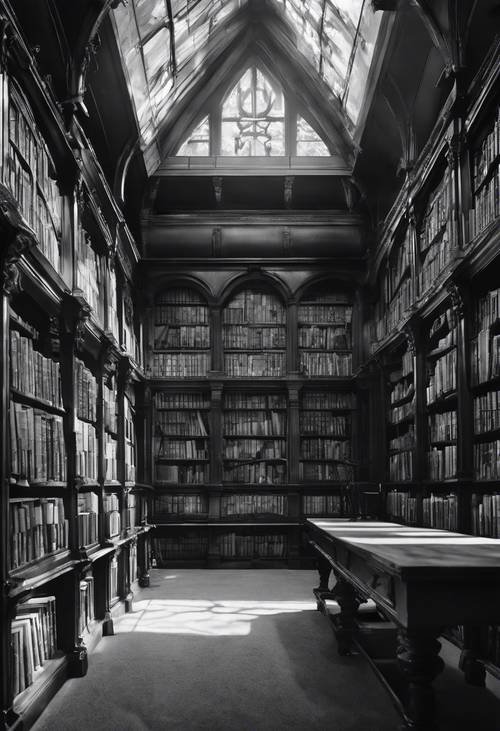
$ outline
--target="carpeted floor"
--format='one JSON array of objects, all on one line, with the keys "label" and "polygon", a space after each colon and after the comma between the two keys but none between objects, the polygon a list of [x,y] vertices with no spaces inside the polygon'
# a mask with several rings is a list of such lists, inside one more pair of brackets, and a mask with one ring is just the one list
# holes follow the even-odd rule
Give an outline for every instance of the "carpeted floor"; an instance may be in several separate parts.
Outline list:
[{"label": "carpeted floor", "polygon": [[153,570],[151,585],[135,597],[134,611],[115,622],[116,636],[103,638],[89,659],[89,672],[85,678],[68,680],[32,729],[38,731],[286,731],[396,731],[400,720],[388,697],[361,656],[342,658],[337,655],[333,634],[325,617],[315,610],[311,589],[317,582],[317,573],[306,571],[266,570],[233,571]]}]

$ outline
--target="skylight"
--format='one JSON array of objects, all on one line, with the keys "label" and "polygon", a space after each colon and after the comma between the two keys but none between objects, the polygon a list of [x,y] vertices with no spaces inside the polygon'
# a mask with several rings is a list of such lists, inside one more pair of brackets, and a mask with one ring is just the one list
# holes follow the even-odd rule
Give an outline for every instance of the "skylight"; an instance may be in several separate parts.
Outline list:
[{"label": "skylight", "polygon": [[[296,33],[297,50],[307,58],[327,87],[341,102],[351,122],[355,124],[359,114],[382,13],[374,13],[368,0],[249,0],[130,0],[125,4],[119,4],[113,13],[115,31],[137,118],[143,148],[148,147],[155,138],[172,106],[190,82],[203,67],[211,40],[224,23],[238,17],[238,9],[245,7],[259,18],[266,9],[272,8],[288,22]],[[246,136],[241,155],[249,153],[259,136]]]}]

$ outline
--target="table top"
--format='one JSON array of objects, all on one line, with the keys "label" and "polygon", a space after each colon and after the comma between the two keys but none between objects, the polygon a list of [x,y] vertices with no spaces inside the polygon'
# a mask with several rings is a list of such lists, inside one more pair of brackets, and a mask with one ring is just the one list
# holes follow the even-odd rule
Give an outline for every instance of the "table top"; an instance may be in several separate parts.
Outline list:
[{"label": "table top", "polygon": [[324,537],[359,555],[373,559],[385,566],[393,573],[403,574],[424,571],[428,573],[454,572],[458,570],[462,572],[474,571],[481,575],[500,572],[500,539],[484,538],[442,530],[405,526],[394,523],[375,521],[361,521],[353,522],[346,519],[323,519],[308,519],[306,524]]}]

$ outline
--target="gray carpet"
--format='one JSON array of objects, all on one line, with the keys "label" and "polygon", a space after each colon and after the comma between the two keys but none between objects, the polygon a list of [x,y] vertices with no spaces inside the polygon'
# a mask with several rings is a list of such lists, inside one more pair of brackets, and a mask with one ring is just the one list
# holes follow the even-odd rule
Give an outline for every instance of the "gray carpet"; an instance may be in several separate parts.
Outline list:
[{"label": "gray carpet", "polygon": [[396,731],[400,721],[388,697],[361,656],[342,658],[336,654],[333,634],[325,617],[315,611],[311,590],[317,582],[317,573],[306,571],[267,570],[253,571],[153,570],[151,586],[135,597],[134,611],[116,622],[116,636],[102,639],[90,658],[87,677],[67,681],[33,728],[37,731],[161,731],[167,730],[244,731]]}]

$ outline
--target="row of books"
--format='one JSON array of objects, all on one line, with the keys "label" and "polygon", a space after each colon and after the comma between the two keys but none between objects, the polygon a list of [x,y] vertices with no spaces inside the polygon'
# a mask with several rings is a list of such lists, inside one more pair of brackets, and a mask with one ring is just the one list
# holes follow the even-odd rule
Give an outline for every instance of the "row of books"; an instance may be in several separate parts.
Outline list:
[{"label": "row of books", "polygon": [[57,646],[56,611],[56,600],[54,596],[40,596],[30,598],[18,604],[16,610],[16,615],[11,624],[11,664],[12,672],[11,679],[13,696],[15,697],[31,685],[47,662],[56,655]]},{"label": "row of books", "polygon": [[68,522],[65,518],[64,501],[60,498],[51,498],[16,501],[11,502],[10,509],[10,563],[11,569],[16,569],[34,560],[38,560],[51,553],[68,547]]},{"label": "row of books", "polygon": [[428,406],[451,392],[455,391],[457,387],[457,350],[453,349],[436,360],[434,364],[434,370],[429,376],[429,380],[426,389],[426,398]]},{"label": "row of books", "polygon": [[94,599],[94,578],[91,576],[87,576],[80,581],[79,586],[79,622],[78,626],[79,632],[79,636],[83,636],[84,632],[89,632],[95,616],[94,611],[95,602]]},{"label": "row of books", "polygon": [[326,438],[319,438],[303,437],[301,440],[301,451],[300,458],[304,460],[324,459],[331,460],[342,460],[349,459],[351,454],[351,446],[349,441],[345,440],[339,441]]},{"label": "row of books", "polygon": [[221,558],[234,559],[282,558],[286,558],[288,551],[288,545],[287,536],[280,534],[258,535],[243,535],[233,532],[221,534],[217,536],[217,548]]},{"label": "row of books", "polygon": [[34,344],[31,338],[22,336],[17,330],[10,330],[10,361],[11,387],[29,396],[44,400],[57,407],[62,407],[61,375],[59,363],[43,356],[40,352],[34,349]]},{"label": "row of books", "polygon": [[252,410],[267,410],[286,409],[286,398],[280,394],[259,394],[235,392],[226,392],[224,395],[223,407],[227,409]]},{"label": "row of books", "polygon": [[472,332],[476,335],[483,331],[487,330],[500,319],[500,287],[490,291],[484,296],[478,299],[475,304],[472,317]]},{"label": "row of books", "polygon": [[223,496],[221,500],[220,511],[221,518],[242,517],[260,516],[265,515],[285,516],[288,512],[288,499],[286,495],[254,495],[256,494],[238,495],[231,495]]},{"label": "row of books", "polygon": [[205,460],[209,458],[208,451],[206,447],[206,441],[198,439],[181,439],[169,438],[165,439],[161,438],[155,438],[154,453],[157,458],[163,458],[175,460]]},{"label": "row of books", "polygon": [[404,521],[405,523],[414,524],[418,523],[418,502],[417,498],[407,491],[402,491],[394,489],[387,493],[386,502],[386,510],[389,517]]},{"label": "row of books", "polygon": [[232,440],[225,439],[223,458],[230,460],[255,459],[277,459],[285,457],[286,448],[286,444],[284,440],[254,439],[242,439]]},{"label": "row of books", "polygon": [[97,410],[98,388],[97,381],[91,371],[86,367],[82,361],[75,359],[76,409],[78,418],[93,421],[95,422],[97,417]]},{"label": "row of books", "polygon": [[481,494],[473,493],[471,499],[472,534],[476,535],[496,538],[500,538],[500,494],[496,492],[493,494]]},{"label": "row of books", "polygon": [[302,352],[300,353],[300,371],[305,375],[311,377],[317,376],[342,377],[352,375],[352,353],[341,354],[334,352],[326,353]]},{"label": "row of books", "polygon": [[479,434],[500,429],[500,390],[490,391],[485,394],[475,397],[473,401],[474,425],[474,433]]},{"label": "row of books", "polygon": [[409,268],[411,264],[412,257],[411,252],[411,241],[409,229],[407,229],[403,240],[398,244],[392,248],[389,259],[385,280],[385,293],[384,302],[390,302],[399,287],[402,278]]},{"label": "row of books", "polygon": [[323,515],[326,516],[337,516],[342,514],[342,501],[340,495],[304,495],[303,500],[302,507],[304,515],[311,516]]},{"label": "row of books", "polygon": [[115,378],[114,376],[109,384],[105,384],[102,391],[103,395],[103,413],[105,429],[111,432],[116,433],[118,429],[118,411],[117,394],[115,382]]},{"label": "row of books", "polygon": [[111,560],[109,566],[109,594],[111,603],[117,600],[119,595],[119,584],[118,580],[119,568],[117,559],[115,554]]},{"label": "row of books", "polygon": [[350,327],[340,326],[332,326],[312,325],[305,327],[303,326],[299,327],[298,336],[298,344],[300,348],[323,350],[350,350],[352,347],[352,340]]},{"label": "row of books", "polygon": [[408,431],[395,437],[389,441],[389,448],[392,450],[410,450],[414,448],[415,444],[415,437],[413,427],[412,425],[408,426]]},{"label": "row of books", "polygon": [[203,326],[208,324],[208,308],[206,305],[194,304],[175,304],[156,304],[155,309],[155,327],[166,325],[188,325]]},{"label": "row of books", "polygon": [[446,170],[441,181],[432,192],[429,198],[425,212],[422,220],[419,239],[420,245],[420,250],[423,251],[429,247],[439,233],[449,220],[451,204],[450,175],[448,170]]},{"label": "row of books", "polygon": [[429,435],[431,443],[446,441],[453,441],[457,439],[457,411],[446,411],[448,412],[438,413],[428,415],[428,419]]},{"label": "row of books", "polygon": [[298,319],[299,325],[306,324],[314,324],[323,323],[345,325],[352,323],[352,305],[339,305],[315,303],[309,304],[300,304],[298,310]]},{"label": "row of books", "polygon": [[474,465],[474,471],[476,479],[485,480],[496,479],[500,479],[500,439],[489,442],[475,444],[473,453]]},{"label": "row of books", "polygon": [[499,217],[500,213],[500,168],[497,163],[497,168],[491,178],[474,196],[474,207],[471,209],[469,221],[470,229],[470,238],[473,239]]},{"label": "row of books", "polygon": [[92,309],[97,322],[102,323],[104,318],[104,288],[105,274],[101,257],[92,247],[90,238],[86,231],[80,227],[76,239],[76,287],[82,291],[85,299]]},{"label": "row of books", "polygon": [[177,464],[165,464],[157,463],[155,469],[156,481],[160,483],[193,484],[203,484],[209,481],[209,468],[208,464],[179,465]]},{"label": "row of books", "polygon": [[223,331],[223,348],[228,349],[251,350],[276,349],[286,349],[286,333],[284,327],[265,327],[261,326],[255,327],[250,327],[243,325],[225,325]]},{"label": "row of books", "polygon": [[350,419],[346,416],[334,415],[330,412],[324,411],[315,412],[311,411],[300,412],[300,431],[304,434],[313,434],[343,436],[346,437],[350,435]]},{"label": "row of books", "polygon": [[322,481],[345,482],[352,480],[353,476],[353,471],[352,466],[340,463],[321,463],[302,461],[299,464],[299,479],[302,481]]},{"label": "row of books", "polygon": [[414,372],[414,357],[413,353],[409,350],[404,352],[402,359],[402,367],[401,376],[404,378],[408,376]]},{"label": "row of books", "polygon": [[42,252],[57,272],[60,268],[60,219],[61,203],[49,210],[44,196],[41,189],[37,187],[32,171],[27,170],[16,149],[11,147],[7,161],[8,173],[7,178],[10,190],[18,202],[23,216],[36,234],[38,244]]},{"label": "row of books", "polygon": [[419,293],[422,294],[432,287],[441,273],[450,262],[452,257],[453,245],[453,240],[448,230],[445,230],[439,240],[433,243],[426,253],[425,258],[421,264],[418,277],[419,287]]},{"label": "row of books", "polygon": [[208,501],[206,497],[202,495],[155,495],[153,499],[153,511],[154,515],[160,515],[164,514],[176,516],[205,516],[208,512]]},{"label": "row of books", "polygon": [[65,482],[67,478],[67,466],[62,417],[55,415],[15,402],[10,403],[10,457],[11,479],[19,484],[26,486],[50,481]]},{"label": "row of books", "polygon": [[241,376],[260,377],[279,377],[285,373],[286,363],[286,353],[278,352],[263,353],[255,354],[241,352],[243,353],[226,353],[224,357],[224,366],[225,372],[228,376],[243,377]]},{"label": "row of books", "polygon": [[223,431],[228,436],[261,436],[282,435],[286,433],[286,412],[278,411],[252,411],[245,409],[244,410],[224,411],[223,416]]},{"label": "row of books", "polygon": [[407,481],[413,478],[413,450],[408,450],[389,455],[389,479],[392,481]]},{"label": "row of books", "polygon": [[452,478],[456,476],[457,468],[457,445],[448,445],[441,448],[433,447],[431,451],[426,453],[427,460],[428,478],[435,481]]},{"label": "row of books", "polygon": [[98,514],[91,512],[78,512],[78,533],[80,546],[85,546],[97,543],[99,539],[98,524]]},{"label": "row of books", "polygon": [[481,330],[476,338],[471,339],[471,382],[473,386],[481,384],[500,376],[500,334],[492,335],[489,330]]},{"label": "row of books", "polygon": [[414,300],[413,283],[413,279],[409,278],[401,282],[398,290],[391,300],[386,301],[381,316],[381,323],[378,332],[378,340],[382,339],[394,330],[404,318],[404,314],[411,306]]},{"label": "row of books", "polygon": [[210,335],[209,328],[204,325],[195,324],[189,325],[169,325],[155,326],[154,335],[154,348],[161,350],[175,349],[179,348],[200,349],[206,349],[210,347]]},{"label": "row of books", "polygon": [[195,436],[206,437],[208,433],[206,424],[207,414],[199,410],[183,410],[159,411],[156,415],[155,431],[162,436],[175,435],[179,436],[183,435],[195,437]]},{"label": "row of books", "polygon": [[98,443],[96,431],[94,425],[76,418],[75,425],[76,449],[76,475],[82,478],[93,481],[97,480],[98,476]]},{"label": "row of books", "polygon": [[302,399],[302,408],[314,410],[321,409],[352,409],[354,406],[354,395],[350,393],[337,392],[329,390],[326,392],[314,392],[304,391]]},{"label": "row of books", "polygon": [[423,498],[422,507],[423,525],[427,527],[453,531],[458,531],[458,494],[451,493],[446,495],[433,494]]},{"label": "row of books", "polygon": [[124,417],[125,425],[125,442],[124,446],[125,468],[125,480],[128,482],[133,482],[136,478],[136,461],[137,457],[135,423],[134,414],[129,399],[125,397],[125,413]]},{"label": "row of books", "polygon": [[153,538],[153,556],[159,565],[164,565],[171,560],[187,560],[202,559],[206,558],[208,551],[208,536],[204,533],[197,531],[188,531],[178,535],[162,536]]},{"label": "row of books", "polygon": [[107,326],[113,335],[117,342],[120,342],[120,332],[118,314],[118,305],[117,296],[118,288],[116,270],[113,265],[109,262],[106,269],[108,299],[107,300]]},{"label": "row of books", "polygon": [[11,92],[9,100],[9,138],[21,155],[27,166],[34,174],[36,170],[37,158],[37,145],[39,142],[37,130],[21,109],[21,103],[15,98],[14,93]]},{"label": "row of books", "polygon": [[281,484],[285,482],[286,478],[286,465],[282,463],[255,462],[253,463],[238,465],[237,463],[233,465],[226,463],[223,472],[223,481],[230,482],[246,484]]},{"label": "row of books", "polygon": [[390,403],[393,404],[404,399],[410,398],[414,393],[414,387],[413,378],[406,380],[399,380],[394,386],[391,391],[390,396]]},{"label": "row of books", "polygon": [[497,110],[497,115],[490,130],[483,139],[480,146],[474,152],[472,162],[472,169],[473,187],[475,191],[482,183],[488,174],[490,167],[500,154],[500,110]]},{"label": "row of books", "polygon": [[167,290],[156,297],[155,303],[159,305],[198,305],[202,302],[202,298],[195,290],[185,287],[176,287]]},{"label": "row of books", "polygon": [[210,354],[205,352],[199,353],[169,353],[171,354],[157,353],[153,354],[152,369],[152,376],[158,378],[178,377],[189,378],[206,376],[210,366]]},{"label": "row of books", "polygon": [[112,538],[120,535],[121,529],[121,515],[118,511],[114,510],[114,511],[105,512],[104,517],[104,530],[106,538]]},{"label": "row of books", "polygon": [[286,321],[286,312],[284,307],[277,297],[271,294],[257,292],[249,290],[245,290],[236,295],[223,311],[223,324],[253,323],[268,324],[279,323],[284,324]]},{"label": "row of books", "polygon": [[198,393],[189,393],[169,392],[164,391],[162,392],[156,392],[153,398],[155,409],[179,409],[183,410],[188,409],[208,409],[210,406],[210,400],[207,395]]}]

